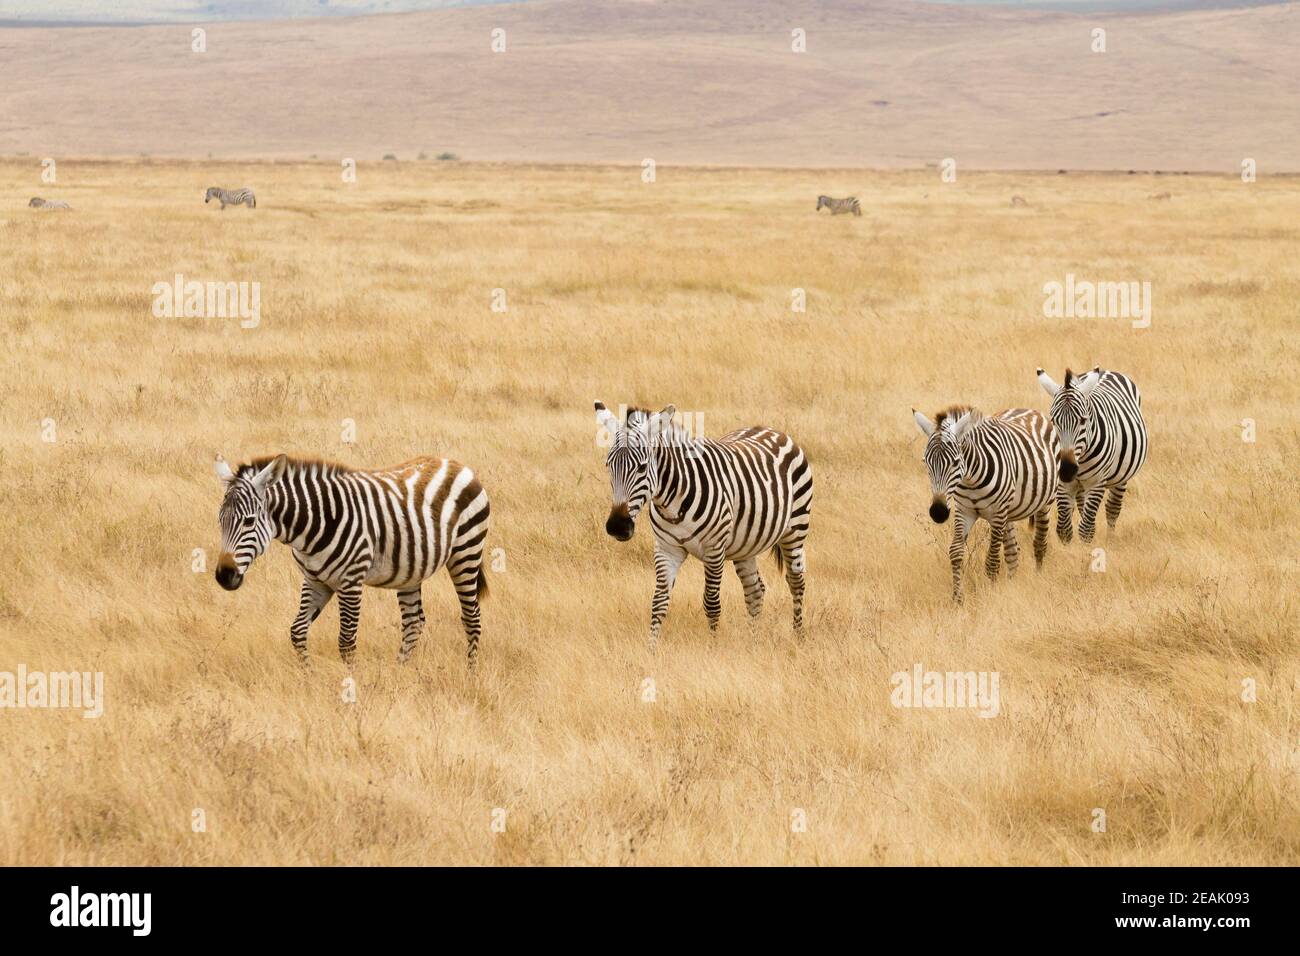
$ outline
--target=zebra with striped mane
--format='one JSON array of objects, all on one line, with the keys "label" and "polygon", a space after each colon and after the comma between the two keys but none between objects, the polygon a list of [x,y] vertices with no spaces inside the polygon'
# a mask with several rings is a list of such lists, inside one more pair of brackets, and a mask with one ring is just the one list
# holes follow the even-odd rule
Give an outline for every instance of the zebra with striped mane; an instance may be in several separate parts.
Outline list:
[{"label": "zebra with striped mane", "polygon": [[832,215],[837,215],[843,213],[851,213],[856,216],[862,216],[860,201],[855,197],[849,197],[842,199],[835,199],[828,196],[822,195],[818,197],[816,212],[824,207],[829,209]]},{"label": "zebra with striped mane", "polygon": [[290,629],[292,647],[305,663],[307,630],[333,595],[338,594],[340,614],[339,653],[350,666],[354,654],[363,585],[397,591],[403,629],[398,661],[408,660],[424,628],[421,583],[445,565],[455,587],[467,638],[469,666],[474,667],[481,630],[479,600],[488,591],[482,561],[490,509],[487,495],[471,470],[452,460],[420,457],[386,470],[364,471],[321,461],[291,459],[284,455],[259,458],[234,470],[218,454],[214,469],[226,488],[219,515],[223,544],[214,577],[225,590],[238,590],[251,563],[264,552],[272,538],[289,545],[304,577],[298,613]]},{"label": "zebra with striped mane", "polygon": [[721,612],[720,591],[724,564],[732,562],[743,587],[750,618],[758,616],[766,589],[758,569],[759,555],[772,550],[792,592],[794,632],[802,635],[805,563],[804,544],[808,532],[812,494],[812,471],[803,451],[789,436],[765,427],[742,428],[714,441],[694,437],[672,422],[677,410],[671,404],[656,414],[637,407],[629,410],[623,423],[600,402],[595,402],[596,420],[611,437],[606,462],[610,476],[613,500],[605,531],[620,542],[632,539],[638,514],[648,502],[654,545],[656,583],[651,612],[649,647],[655,651],[677,573],[688,556],[695,556],[705,564],[704,606],[711,631],[717,628]]},{"label": "zebra with striped mane", "polygon": [[252,188],[244,188],[233,190],[228,190],[217,187],[208,187],[205,196],[205,205],[215,198],[220,202],[220,207],[223,211],[227,205],[237,205],[246,204],[251,208],[256,208],[256,199]]},{"label": "zebra with striped mane", "polygon": [[29,207],[33,208],[50,209],[71,209],[70,205],[66,201],[58,200],[49,200],[38,197],[33,197],[29,203]]},{"label": "zebra with striped mane", "polygon": [[1039,383],[1052,399],[1050,415],[1060,437],[1059,473],[1062,487],[1058,498],[1057,534],[1065,544],[1073,540],[1073,511],[1077,507],[1080,513],[1079,534],[1082,541],[1090,544],[1095,534],[1097,512],[1105,495],[1108,527],[1113,531],[1120,513],[1127,485],[1144,463],[1148,447],[1148,435],[1142,414],[1140,393],[1134,382],[1122,373],[1096,368],[1080,377],[1067,368],[1063,384],[1058,385],[1039,367],[1036,372]]},{"label": "zebra with striped mane", "polygon": [[1036,566],[1041,569],[1046,551],[1050,508],[1057,492],[1056,458],[1059,446],[1052,422],[1036,411],[1016,407],[989,418],[969,406],[953,406],[937,414],[933,420],[913,408],[914,422],[927,440],[923,456],[933,493],[929,513],[934,523],[943,524],[951,514],[955,524],[949,550],[953,581],[953,599],[961,604],[963,566],[968,536],[979,517],[990,524],[991,536],[985,569],[991,580],[996,578],[1001,566],[1001,552],[1005,551],[1008,576],[1014,575],[1019,563],[1019,546],[1012,524],[1026,518],[1034,531],[1033,549]]}]

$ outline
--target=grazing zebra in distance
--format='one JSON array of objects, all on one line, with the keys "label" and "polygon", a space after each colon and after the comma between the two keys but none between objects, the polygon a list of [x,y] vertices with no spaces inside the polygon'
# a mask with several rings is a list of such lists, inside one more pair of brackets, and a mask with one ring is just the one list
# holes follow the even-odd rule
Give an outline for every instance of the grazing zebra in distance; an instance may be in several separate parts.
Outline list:
[{"label": "grazing zebra in distance", "polygon": [[49,200],[38,197],[33,197],[29,203],[29,207],[33,208],[54,209],[69,209],[71,208],[67,202],[59,200]]},{"label": "grazing zebra in distance", "polygon": [[758,569],[758,557],[771,549],[784,573],[793,598],[793,622],[796,635],[802,635],[805,562],[804,543],[808,532],[812,493],[812,470],[800,447],[788,436],[763,426],[740,429],[717,440],[695,438],[671,421],[677,410],[670,404],[657,414],[638,408],[629,409],[623,424],[600,402],[595,403],[596,419],[609,435],[610,447],[606,461],[611,480],[613,501],[605,531],[622,542],[632,538],[638,513],[648,501],[654,538],[656,585],[652,604],[649,647],[654,652],[677,573],[689,554],[705,564],[704,606],[711,630],[716,630],[721,611],[720,588],[725,562],[732,561],[742,585],[750,618],[760,614],[765,587]]},{"label": "grazing zebra in distance", "polygon": [[842,199],[835,199],[821,194],[818,198],[816,212],[824,207],[830,209],[832,215],[850,212],[856,216],[861,216],[862,214],[859,200],[855,196]]},{"label": "grazing zebra in distance", "polygon": [[1077,506],[1080,512],[1079,533],[1083,543],[1090,543],[1094,538],[1096,517],[1104,494],[1108,527],[1113,530],[1121,510],[1126,487],[1145,461],[1148,445],[1147,431],[1141,411],[1141,395],[1132,380],[1118,372],[1102,370],[1099,366],[1083,376],[1076,376],[1067,368],[1063,385],[1058,385],[1039,367],[1036,372],[1039,383],[1052,399],[1050,415],[1059,435],[1061,445],[1059,474],[1062,483],[1058,500],[1057,532],[1062,542],[1069,543],[1073,536],[1073,510]]},{"label": "grazing zebra in distance", "polygon": [[915,423],[927,440],[923,456],[932,489],[931,519],[942,525],[952,513],[955,525],[949,551],[953,580],[953,600],[962,603],[962,574],[967,538],[978,518],[985,518],[992,530],[985,571],[994,580],[1000,568],[1000,550],[1005,551],[1009,577],[1018,568],[1019,546],[1012,524],[1026,518],[1034,530],[1034,558],[1040,569],[1046,552],[1050,509],[1058,488],[1055,463],[1059,446],[1052,422],[1036,411],[1016,407],[989,418],[968,406],[951,406],[931,419],[913,409]]},{"label": "grazing zebra in distance", "polygon": [[482,561],[490,508],[486,493],[470,469],[454,461],[421,456],[388,470],[363,471],[320,461],[290,459],[283,455],[259,458],[233,471],[219,455],[214,466],[226,489],[219,515],[223,544],[214,577],[225,590],[238,590],[248,569],[273,538],[289,545],[304,576],[298,613],[291,627],[291,644],[305,663],[307,630],[333,595],[338,594],[340,610],[339,651],[350,666],[354,653],[363,585],[397,591],[402,620],[402,639],[398,659],[405,662],[418,641],[425,622],[420,583],[445,565],[457,592],[468,643],[469,667],[474,668],[480,634],[479,598],[488,592]]},{"label": "grazing zebra in distance", "polygon": [[229,205],[237,205],[246,204],[251,208],[256,208],[256,201],[253,189],[245,188],[234,190],[228,190],[216,187],[209,187],[205,195],[205,205],[214,198],[220,201],[222,211]]}]

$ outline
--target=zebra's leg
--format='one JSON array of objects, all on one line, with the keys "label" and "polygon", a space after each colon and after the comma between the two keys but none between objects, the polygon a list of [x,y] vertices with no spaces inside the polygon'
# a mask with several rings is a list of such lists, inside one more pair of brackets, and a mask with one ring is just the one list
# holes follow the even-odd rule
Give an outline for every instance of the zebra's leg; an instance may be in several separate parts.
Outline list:
[{"label": "zebra's leg", "polygon": [[1005,558],[1008,578],[1014,577],[1018,568],[1020,553],[1019,543],[1015,531],[1014,522],[1007,522],[1004,528],[1002,537],[1003,551]]},{"label": "zebra's leg", "polygon": [[319,615],[334,593],[329,587],[320,582],[304,578],[300,594],[299,610],[291,627],[291,643],[300,660],[305,664],[307,660],[307,633],[310,626]]},{"label": "zebra's leg", "polygon": [[989,549],[985,566],[985,571],[990,580],[996,580],[1001,564],[1001,549],[1007,528],[1007,522],[1004,515],[996,515],[990,523],[991,532]]},{"label": "zebra's leg", "polygon": [[805,589],[805,579],[806,561],[804,551],[804,536],[807,528],[800,528],[797,537],[787,541],[783,541],[778,544],[782,561],[785,566],[785,578],[792,596],[793,610],[793,627],[796,637],[803,637],[803,605]]},{"label": "zebra's leg", "polygon": [[734,567],[744,589],[746,605],[751,618],[757,618],[761,611],[763,598],[765,593],[765,587],[758,570],[758,561],[756,557],[747,560],[734,562]]},{"label": "zebra's leg", "polygon": [[1098,486],[1087,491],[1082,507],[1079,528],[1080,539],[1085,544],[1091,543],[1095,533],[1095,525],[1097,513],[1100,507],[1105,491],[1104,487]]},{"label": "zebra's leg", "polygon": [[703,602],[710,630],[715,632],[718,627],[721,611],[720,593],[722,576],[725,563],[725,554],[719,550],[705,556],[705,581]]},{"label": "zebra's leg", "polygon": [[1109,529],[1113,532],[1121,510],[1126,489],[1126,484],[1120,484],[1110,488],[1106,498],[1106,516]]},{"label": "zebra's leg", "polygon": [[482,567],[482,537],[467,545],[465,551],[460,553],[453,551],[448,560],[448,570],[453,582],[461,608],[461,618],[467,641],[467,666],[471,672],[475,671],[481,631],[480,597],[486,595],[487,589],[486,577]]},{"label": "zebra's leg", "polygon": [[962,583],[963,564],[968,531],[966,514],[957,510],[953,515],[954,524],[953,535],[950,545],[949,554],[952,571],[953,587],[953,600],[959,604],[963,602]]},{"label": "zebra's leg", "polygon": [[1047,542],[1049,526],[1049,510],[1045,508],[1034,516],[1034,530],[1033,551],[1037,570],[1041,570],[1047,549]]},{"label": "zebra's leg", "polygon": [[402,663],[407,661],[419,640],[424,626],[424,618],[420,586],[417,585],[411,589],[398,591],[398,596],[402,625],[402,640],[397,660]]},{"label": "zebra's leg", "polygon": [[666,545],[656,539],[654,555],[656,582],[651,614],[649,645],[650,652],[655,654],[663,621],[669,608],[670,598],[677,574],[688,553],[679,547]]},{"label": "zebra's leg", "polygon": [[1074,501],[1070,493],[1063,488],[1059,488],[1057,494],[1057,535],[1062,544],[1070,544],[1073,538],[1073,521]]},{"label": "zebra's leg", "polygon": [[340,656],[350,668],[354,659],[362,596],[362,582],[364,575],[348,578],[338,590],[340,624],[339,645]]},{"label": "zebra's leg", "polygon": [[461,618],[467,641],[467,667],[471,673],[475,670],[481,631],[480,603],[489,591],[483,564],[485,541],[489,526],[489,508],[484,498],[483,506],[471,514],[462,514],[446,563],[446,567],[456,590],[461,609]]}]

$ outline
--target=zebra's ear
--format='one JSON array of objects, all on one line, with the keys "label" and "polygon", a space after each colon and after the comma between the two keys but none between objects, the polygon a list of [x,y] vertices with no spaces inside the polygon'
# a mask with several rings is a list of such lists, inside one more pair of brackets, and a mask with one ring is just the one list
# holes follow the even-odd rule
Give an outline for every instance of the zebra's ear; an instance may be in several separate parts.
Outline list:
[{"label": "zebra's ear", "polygon": [[673,418],[677,412],[675,405],[669,404],[662,409],[658,416],[658,424],[661,430],[665,429],[670,426]]},{"label": "zebra's ear", "polygon": [[604,427],[612,438],[618,432],[619,424],[617,417],[610,412],[602,402],[596,400],[595,405],[595,413],[598,424]]},{"label": "zebra's ear", "polygon": [[952,436],[954,441],[959,443],[970,428],[982,418],[975,411],[970,410],[963,413],[959,419],[953,424]]},{"label": "zebra's ear", "polygon": [[287,465],[287,455],[280,454],[260,471],[253,479],[254,487],[260,492],[270,485],[280,480],[285,472]]},{"label": "zebra's ear", "polygon": [[1090,373],[1086,375],[1075,379],[1075,389],[1085,399],[1090,396],[1100,381],[1100,374]]},{"label": "zebra's ear", "polygon": [[915,423],[922,434],[928,438],[935,431],[935,426],[929,417],[913,409],[912,410]]},{"label": "zebra's ear", "polygon": [[1043,389],[1049,396],[1054,397],[1059,390],[1060,386],[1049,376],[1046,373],[1042,368],[1037,368],[1037,379]]},{"label": "zebra's ear", "polygon": [[233,480],[236,476],[224,459],[222,455],[217,454],[214,465],[214,470],[218,478],[227,483]]}]

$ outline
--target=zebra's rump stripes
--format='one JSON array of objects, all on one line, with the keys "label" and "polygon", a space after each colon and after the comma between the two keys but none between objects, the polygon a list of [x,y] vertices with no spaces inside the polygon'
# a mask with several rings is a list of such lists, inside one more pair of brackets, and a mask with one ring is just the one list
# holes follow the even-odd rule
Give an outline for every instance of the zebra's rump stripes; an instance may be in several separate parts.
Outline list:
[{"label": "zebra's rump stripes", "polygon": [[851,213],[856,216],[862,216],[859,200],[855,197],[849,197],[841,199],[836,199],[821,194],[818,198],[816,212],[824,207],[830,209],[833,216],[843,213]]},{"label": "zebra's rump stripes", "polygon": [[209,187],[205,195],[205,204],[215,198],[219,201],[223,210],[229,205],[237,205],[246,204],[251,208],[256,208],[256,200],[253,190],[249,188],[244,188],[233,190],[228,190],[217,187]]},{"label": "zebra's rump stripes", "polygon": [[290,632],[294,648],[305,658],[307,628],[334,593],[339,595],[341,619],[340,652],[349,661],[354,648],[362,585],[398,591],[403,613],[403,640],[399,658],[406,659],[417,641],[424,620],[420,597],[421,582],[446,565],[459,597],[472,667],[480,633],[478,599],[487,589],[481,561],[491,513],[487,495],[470,469],[452,460],[420,457],[390,469],[363,471],[325,462],[292,460],[280,456],[257,459],[233,473],[219,460],[217,469],[228,487],[221,511],[223,550],[217,569],[217,580],[230,591],[239,587],[249,566],[264,550],[272,537],[290,546],[304,579],[299,616]]}]

